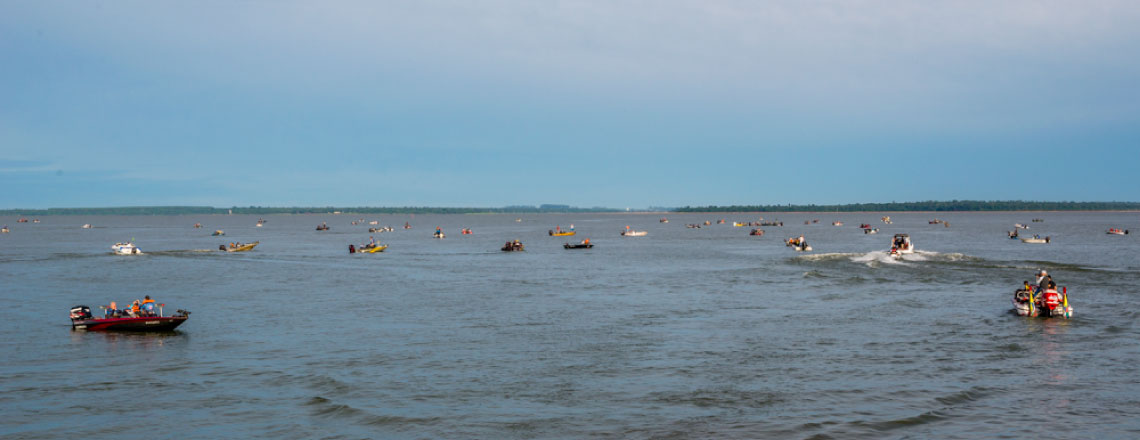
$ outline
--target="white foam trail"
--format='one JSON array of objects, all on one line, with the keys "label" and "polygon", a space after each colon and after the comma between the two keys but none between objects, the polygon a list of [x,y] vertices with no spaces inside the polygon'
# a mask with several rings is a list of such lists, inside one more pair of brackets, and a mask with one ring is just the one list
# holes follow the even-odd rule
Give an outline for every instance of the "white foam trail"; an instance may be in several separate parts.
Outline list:
[{"label": "white foam trail", "polygon": [[[896,259],[890,256],[889,252],[885,251],[874,251],[863,254],[855,254],[851,259],[852,262],[865,263],[867,266],[872,267],[885,264],[894,265],[900,265],[905,264],[903,260]],[[910,256],[904,256],[905,260]]]}]

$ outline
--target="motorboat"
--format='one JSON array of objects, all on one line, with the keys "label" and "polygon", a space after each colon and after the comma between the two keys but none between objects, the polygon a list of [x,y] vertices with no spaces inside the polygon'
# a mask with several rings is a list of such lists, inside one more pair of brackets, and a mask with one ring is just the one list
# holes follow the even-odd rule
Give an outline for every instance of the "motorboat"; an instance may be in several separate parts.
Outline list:
[{"label": "motorboat", "polygon": [[524,251],[524,246],[518,239],[512,242],[508,241],[500,250],[506,252],[511,252]]},{"label": "motorboat", "polygon": [[1044,222],[1044,219],[1040,218],[1036,218],[1032,219],[1032,222],[1038,223],[1039,222]]},{"label": "motorboat", "polygon": [[141,255],[142,251],[138,248],[131,242],[125,243],[117,243],[111,247],[113,253],[120,255]]},{"label": "motorboat", "polygon": [[831,225],[836,226],[843,226],[843,222],[839,221],[835,221],[831,223],[833,224]]},{"label": "motorboat", "polygon": [[551,236],[572,236],[577,234],[574,230],[564,230],[558,229],[556,230],[549,230],[548,233]]},{"label": "motorboat", "polygon": [[749,235],[752,236],[763,236],[765,232],[761,229],[755,228],[750,231]]},{"label": "motorboat", "polygon": [[368,244],[364,244],[359,247],[355,247],[354,245],[349,244],[349,253],[354,253],[369,254],[382,252],[388,248],[388,245],[383,245],[376,243],[372,243]]},{"label": "motorboat", "polygon": [[646,231],[640,231],[632,230],[628,225],[625,230],[621,232],[621,236],[631,237],[635,237],[646,236],[648,232]]},{"label": "motorboat", "polygon": [[316,228],[317,231],[328,231],[330,228],[326,223],[322,222],[322,224],[318,225]]},{"label": "motorboat", "polygon": [[715,222],[718,224],[725,224],[726,222],[726,220],[724,219],[720,219]]},{"label": "motorboat", "polygon": [[1018,223],[1017,223],[1013,226],[1017,229],[1029,229],[1029,227],[1030,226]]},{"label": "motorboat", "polygon": [[702,225],[700,224],[685,224],[686,228],[695,229],[702,228]]},{"label": "motorboat", "polygon": [[28,223],[28,219],[24,218],[21,218],[16,221],[19,223]]},{"label": "motorboat", "polygon": [[4,228],[0,228],[0,233],[9,233],[10,231],[10,229],[6,226],[2,227]]},{"label": "motorboat", "polygon": [[890,224],[892,223],[891,218],[890,216],[883,216],[885,217],[881,217],[881,221],[885,224]]},{"label": "motorboat", "polygon": [[873,227],[869,224],[867,223],[863,223],[858,227],[861,229],[869,229]]},{"label": "motorboat", "polygon": [[791,247],[798,252],[805,252],[812,251],[812,247],[802,237],[794,237],[790,238],[785,241],[787,247]]},{"label": "motorboat", "polygon": [[212,234],[212,236],[224,236],[225,234],[226,233],[222,230],[215,230]]},{"label": "motorboat", "polygon": [[573,244],[569,243],[564,243],[564,249],[591,249],[594,245],[587,239],[581,242]]},{"label": "motorboat", "polygon": [[1051,240],[1049,236],[1042,238],[1036,235],[1032,237],[1022,238],[1019,240],[1024,243],[1039,244],[1043,244],[1050,243]]},{"label": "motorboat", "polygon": [[1054,290],[1046,290],[1037,294],[1032,290],[1021,288],[1016,290],[1012,299],[1013,312],[1019,316],[1030,317],[1057,317],[1072,318],[1073,308],[1068,304],[1067,287],[1061,287],[1061,293]]},{"label": "motorboat", "polygon": [[90,224],[84,224],[83,226],[82,224],[82,229],[91,229],[94,227]]},{"label": "motorboat", "polygon": [[1122,230],[1118,228],[1112,228],[1108,229],[1107,234],[1120,235],[1124,235],[1129,234],[1129,230]]},{"label": "motorboat", "polygon": [[908,234],[895,234],[892,240],[892,246],[889,252],[890,256],[896,259],[901,259],[903,254],[913,254],[915,251],[913,244]]},{"label": "motorboat", "polygon": [[864,228],[863,230],[865,234],[877,234],[879,231],[879,229],[877,228]]},{"label": "motorboat", "polygon": [[376,220],[374,220],[367,223],[370,225],[377,225],[380,223]]},{"label": "motorboat", "polygon": [[70,310],[70,317],[73,330],[100,331],[129,331],[156,332],[171,331],[187,321],[190,311],[178,310],[174,316],[163,316],[161,303],[156,316],[135,316],[119,310],[109,310],[104,318],[95,318],[91,313],[90,308],[84,305],[77,305]]},{"label": "motorboat", "polygon": [[195,223],[193,227],[196,229],[200,228],[203,226],[199,223]]},{"label": "motorboat", "polygon": [[229,246],[225,245],[220,245],[218,249],[228,252],[243,252],[251,250],[259,244],[259,241],[254,241],[256,242],[244,244],[240,243],[234,243]]},{"label": "motorboat", "polygon": [[782,221],[764,221],[759,223],[759,226],[765,227],[769,227],[782,226],[784,225]]},{"label": "motorboat", "polygon": [[402,227],[405,229],[412,229],[412,225],[411,227],[410,223],[406,222],[404,226]]},{"label": "motorboat", "polygon": [[1017,229],[1015,229],[1012,231],[1007,232],[1009,239],[1017,239],[1019,238],[1019,234]]},{"label": "motorboat", "polygon": [[442,232],[442,230],[437,228],[437,229],[433,234],[433,238],[442,239],[446,237],[445,233]]},{"label": "motorboat", "polygon": [[664,217],[659,220],[660,223],[667,223],[670,221],[666,218]]}]

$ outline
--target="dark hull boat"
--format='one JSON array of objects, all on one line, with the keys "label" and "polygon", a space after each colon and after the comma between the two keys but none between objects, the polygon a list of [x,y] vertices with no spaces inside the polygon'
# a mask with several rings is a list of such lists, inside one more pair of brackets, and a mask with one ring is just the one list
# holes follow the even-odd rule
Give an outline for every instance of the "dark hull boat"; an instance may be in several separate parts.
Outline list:
[{"label": "dark hull boat", "polygon": [[110,317],[106,318],[95,318],[91,315],[89,307],[83,306],[77,306],[72,308],[71,314],[72,330],[103,331],[161,332],[166,331],[172,331],[186,321],[190,312],[180,309],[175,316]]},{"label": "dark hull boat", "polygon": [[572,244],[568,243],[564,243],[564,248],[567,249],[589,249],[593,247],[595,245],[589,243],[583,244],[585,243]]},{"label": "dark hull boat", "polygon": [[100,331],[133,331],[152,332],[169,331],[173,330],[187,320],[189,316],[173,316],[169,317],[143,317],[72,320],[72,329],[77,330]]}]

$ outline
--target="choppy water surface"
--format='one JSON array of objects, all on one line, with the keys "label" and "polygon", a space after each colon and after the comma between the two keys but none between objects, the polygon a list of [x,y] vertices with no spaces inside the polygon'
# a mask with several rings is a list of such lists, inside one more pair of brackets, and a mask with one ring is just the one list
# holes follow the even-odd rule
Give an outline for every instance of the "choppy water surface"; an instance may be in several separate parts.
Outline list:
[{"label": "choppy water surface", "polygon": [[[1107,227],[1140,229],[1136,213],[894,214],[891,226],[879,223],[880,214],[764,214],[786,223],[757,238],[731,222],[757,220],[757,215],[700,214],[659,216],[641,215],[516,215],[362,216],[398,227],[408,220],[415,229],[371,234],[350,215],[267,216],[264,228],[254,228],[257,216],[45,217],[38,225],[0,217],[13,231],[0,236],[0,276],[5,313],[0,328],[5,354],[0,362],[0,435],[16,438],[57,438],[90,430],[95,437],[152,438],[156,428],[186,439],[255,438],[1134,438],[1140,435],[1140,332],[1136,326],[1140,280],[1137,235],[1105,235]],[[176,333],[142,335],[72,332],[67,317],[69,306],[128,302],[145,294],[194,314]],[[1009,313],[1012,290],[1042,267],[1069,289],[1076,316],[1070,321],[1020,318]],[[892,233],[910,233],[920,252],[898,263],[885,255]],[[1016,222],[1054,240],[1048,245],[1025,244],[1004,237]],[[380,255],[348,255],[347,244],[366,242],[370,234],[391,247]],[[146,256],[111,256],[109,245],[132,237]],[[780,240],[805,233],[816,252],[797,255]],[[220,243],[262,241],[252,253],[212,252]],[[592,250],[563,250],[561,243],[585,237],[597,245]],[[551,238],[546,230],[574,223],[579,236]],[[518,238],[528,247],[521,253],[498,252],[504,241]],[[650,231],[648,237],[622,238],[617,233],[627,225]],[[726,218],[729,224],[687,230],[684,224]],[[856,226],[865,221],[882,230],[867,236]],[[431,239],[433,227],[443,226],[447,239]],[[935,216],[950,221],[950,228],[926,223]],[[333,228],[326,233],[313,230],[323,220]]]}]

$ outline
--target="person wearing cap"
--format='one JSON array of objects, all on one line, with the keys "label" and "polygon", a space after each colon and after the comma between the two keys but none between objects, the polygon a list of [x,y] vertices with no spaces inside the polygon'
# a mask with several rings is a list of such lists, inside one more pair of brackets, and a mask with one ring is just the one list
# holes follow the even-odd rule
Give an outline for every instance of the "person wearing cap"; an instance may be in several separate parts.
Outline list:
[{"label": "person wearing cap", "polygon": [[1038,287],[1038,291],[1039,293],[1047,289],[1049,283],[1053,281],[1050,275],[1044,270],[1040,270],[1035,281]]}]

